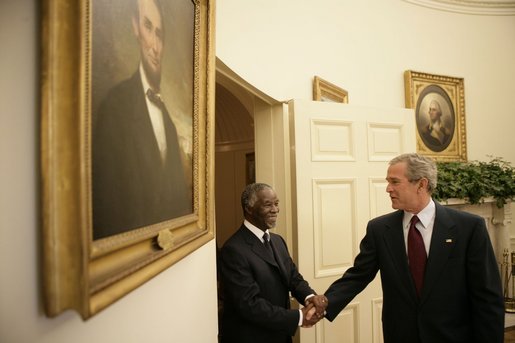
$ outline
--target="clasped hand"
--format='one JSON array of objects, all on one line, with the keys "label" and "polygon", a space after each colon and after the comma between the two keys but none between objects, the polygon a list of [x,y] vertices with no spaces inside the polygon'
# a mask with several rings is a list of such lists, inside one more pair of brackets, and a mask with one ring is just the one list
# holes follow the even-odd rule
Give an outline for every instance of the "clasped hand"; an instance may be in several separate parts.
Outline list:
[{"label": "clasped hand", "polygon": [[316,324],[318,321],[324,317],[326,308],[327,308],[328,302],[327,298],[323,295],[315,295],[315,296],[308,298],[305,303],[305,307],[301,309],[303,313],[303,320],[302,327],[309,328]]}]

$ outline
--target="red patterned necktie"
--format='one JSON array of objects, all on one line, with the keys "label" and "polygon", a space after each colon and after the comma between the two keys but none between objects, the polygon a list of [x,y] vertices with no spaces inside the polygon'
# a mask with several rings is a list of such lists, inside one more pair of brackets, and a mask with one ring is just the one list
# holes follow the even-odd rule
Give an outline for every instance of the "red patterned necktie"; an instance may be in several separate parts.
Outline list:
[{"label": "red patterned necktie", "polygon": [[408,234],[408,253],[409,265],[417,291],[418,296],[420,297],[422,286],[423,286],[425,269],[427,258],[424,242],[420,232],[416,227],[416,225],[419,220],[417,216],[413,216],[410,222],[410,226]]}]

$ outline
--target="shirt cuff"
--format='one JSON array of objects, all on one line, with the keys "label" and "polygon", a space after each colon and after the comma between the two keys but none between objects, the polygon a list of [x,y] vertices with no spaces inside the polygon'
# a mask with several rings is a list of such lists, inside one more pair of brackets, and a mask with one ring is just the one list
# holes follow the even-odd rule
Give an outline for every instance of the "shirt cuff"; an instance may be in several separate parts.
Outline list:
[{"label": "shirt cuff", "polygon": [[309,295],[305,297],[304,302],[304,303],[310,298],[315,296],[315,294],[309,294]]},{"label": "shirt cuff", "polygon": [[[298,325],[299,327],[302,326],[303,320],[303,314],[301,310],[299,308],[299,321]],[[316,295],[314,294],[309,294],[309,295],[305,297],[304,302],[304,303],[310,298]]]}]

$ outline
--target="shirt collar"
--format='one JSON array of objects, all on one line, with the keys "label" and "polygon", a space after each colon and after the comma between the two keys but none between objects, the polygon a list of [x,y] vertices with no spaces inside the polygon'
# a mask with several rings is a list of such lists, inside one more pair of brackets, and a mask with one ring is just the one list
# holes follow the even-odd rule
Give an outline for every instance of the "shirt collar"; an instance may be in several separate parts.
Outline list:
[{"label": "shirt collar", "polygon": [[[263,234],[264,234],[263,230],[259,229],[259,228],[252,224],[247,220],[245,218],[244,223],[244,225],[257,237],[259,238],[261,242],[265,242],[263,240]],[[268,229],[264,232],[269,233],[269,231]]]},{"label": "shirt collar", "polygon": [[[147,90],[151,88],[147,77],[145,72],[141,63],[140,62],[139,71],[143,88],[145,95],[147,92]],[[155,89],[154,91],[157,93],[157,92]]]},{"label": "shirt collar", "polygon": [[[424,229],[427,228],[432,221],[435,215],[436,210],[435,208],[435,204],[432,198],[429,202],[425,208],[420,211],[417,215],[418,218]],[[409,226],[410,221],[414,214],[406,211],[404,213],[403,223],[403,227],[405,227]]]}]

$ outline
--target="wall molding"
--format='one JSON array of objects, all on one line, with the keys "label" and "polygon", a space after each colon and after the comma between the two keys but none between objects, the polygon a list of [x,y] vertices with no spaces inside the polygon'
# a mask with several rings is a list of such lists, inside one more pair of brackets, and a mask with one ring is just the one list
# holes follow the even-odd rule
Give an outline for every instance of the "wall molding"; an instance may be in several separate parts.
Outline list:
[{"label": "wall molding", "polygon": [[482,15],[502,15],[511,16],[515,15],[515,0],[403,0],[403,1],[414,4],[434,9],[465,14]]}]

